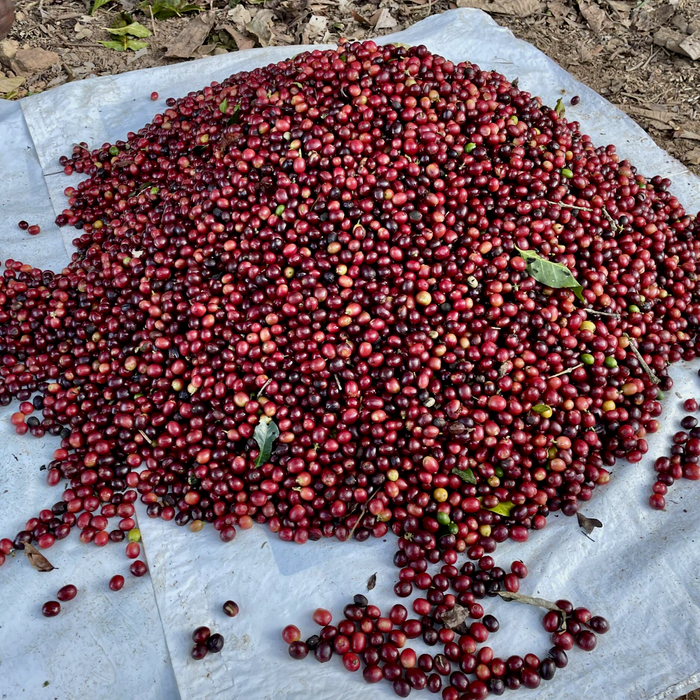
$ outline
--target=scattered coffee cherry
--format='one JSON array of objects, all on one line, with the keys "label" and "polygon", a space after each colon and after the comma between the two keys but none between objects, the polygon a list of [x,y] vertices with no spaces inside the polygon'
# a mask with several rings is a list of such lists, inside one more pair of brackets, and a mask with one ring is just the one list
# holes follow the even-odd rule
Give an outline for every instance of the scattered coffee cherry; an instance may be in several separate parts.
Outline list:
[{"label": "scattered coffee cherry", "polygon": [[313,621],[317,624],[324,627],[331,624],[332,619],[332,615],[327,609],[317,608],[312,615]]},{"label": "scattered coffee cherry", "polygon": [[223,649],[224,645],[224,638],[220,633],[215,633],[208,638],[206,642],[209,652],[214,653],[219,653]]},{"label": "scattered coffee cherry", "polygon": [[696,399],[691,398],[684,401],[684,410],[689,413],[698,411],[698,403]]},{"label": "scattered coffee cherry", "polygon": [[580,96],[576,95],[575,95],[571,97],[570,104],[573,106],[579,104],[580,100]]},{"label": "scattered coffee cherry", "polygon": [[28,227],[27,232],[31,235],[36,235],[40,233],[41,229],[39,225],[33,225]]},{"label": "scattered coffee cherry", "polygon": [[282,632],[282,637],[284,641],[288,644],[292,643],[299,640],[301,636],[300,630],[296,626],[292,625],[287,625]]},{"label": "scattered coffee cherry", "polygon": [[204,643],[198,643],[194,645],[191,651],[191,657],[196,660],[201,660],[205,658],[209,652],[208,646]]},{"label": "scattered coffee cherry", "polygon": [[236,617],[239,612],[239,608],[238,604],[233,601],[229,600],[223,604],[223,610],[226,615],[230,617]]},{"label": "scattered coffee cherry", "polygon": [[57,592],[57,596],[58,600],[62,602],[66,602],[71,600],[75,598],[77,594],[77,588],[73,585],[69,584],[64,586]]},{"label": "scattered coffee cherry", "polygon": [[29,228],[29,224],[27,221],[23,220],[22,220],[18,222],[18,227],[22,230],[26,230]]},{"label": "scattered coffee cherry", "polygon": [[139,559],[131,564],[130,569],[131,574],[136,577],[142,577],[147,573],[148,569],[147,564]]},{"label": "scattered coffee cherry", "polygon": [[46,617],[53,617],[58,615],[61,611],[61,604],[57,601],[49,601],[44,603],[42,607],[42,615]]},{"label": "scattered coffee cherry", "polygon": [[305,642],[299,641],[293,641],[289,646],[288,651],[290,656],[294,659],[300,660],[305,658],[308,654],[309,650],[309,646]]},{"label": "scattered coffee cherry", "polygon": [[204,626],[200,626],[193,631],[192,638],[195,643],[202,643],[207,641],[211,635],[211,631],[209,627]]},{"label": "scattered coffee cherry", "polygon": [[124,585],[125,581],[124,577],[121,575],[114,575],[110,580],[108,585],[110,590],[114,591],[118,591],[122,589]]},{"label": "scattered coffee cherry", "polygon": [[152,101],[156,101],[159,99],[159,95],[157,91],[156,93],[155,91],[151,93],[150,98]]}]

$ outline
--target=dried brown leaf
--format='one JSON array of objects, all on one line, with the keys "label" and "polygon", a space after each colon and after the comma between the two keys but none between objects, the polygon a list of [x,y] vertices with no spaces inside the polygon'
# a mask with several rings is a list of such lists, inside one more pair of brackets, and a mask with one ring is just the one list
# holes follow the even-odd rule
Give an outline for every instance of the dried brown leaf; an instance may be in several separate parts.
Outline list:
[{"label": "dried brown leaf", "polygon": [[700,165],[700,148],[696,148],[687,152],[683,158],[686,163],[690,165]]},{"label": "dried brown leaf", "polygon": [[528,17],[544,9],[544,3],[539,0],[457,0],[456,7],[462,7],[480,9],[492,14],[500,14],[517,17]]},{"label": "dried brown leaf", "polygon": [[4,78],[0,77],[0,95],[3,95],[11,93],[17,90],[25,81],[25,77]]},{"label": "dried brown leaf", "polygon": [[679,54],[682,55],[686,55],[681,45],[686,38],[686,35],[678,31],[665,27],[660,27],[654,35],[653,40],[656,45]]},{"label": "dried brown leaf", "polygon": [[696,32],[682,41],[680,47],[687,56],[693,60],[700,58],[700,33]]},{"label": "dried brown leaf", "polygon": [[637,11],[633,13],[633,26],[639,31],[646,32],[650,32],[664,25],[676,13],[676,8],[669,4],[662,4],[655,7],[649,4],[640,7]]},{"label": "dried brown leaf", "polygon": [[572,12],[571,7],[564,3],[557,0],[553,0],[547,4],[547,8],[555,19],[563,19],[569,16]]},{"label": "dried brown leaf", "polygon": [[376,571],[368,580],[367,585],[367,590],[370,591],[374,589],[376,585],[377,575]]},{"label": "dried brown leaf", "polygon": [[595,3],[588,0],[578,0],[579,10],[591,29],[597,34],[601,34],[609,24],[609,20],[604,10]]},{"label": "dried brown leaf", "polygon": [[222,29],[228,33],[233,39],[239,51],[247,50],[253,48],[255,45],[255,41],[238,31],[232,26],[227,24],[222,26]]},{"label": "dried brown leaf", "polygon": [[380,31],[378,30],[390,29],[397,26],[397,22],[387,8],[383,8],[375,12],[370,21],[375,30]]},{"label": "dried brown leaf", "polygon": [[577,515],[578,524],[589,536],[595,528],[602,528],[603,526],[602,522],[595,518],[589,518],[581,513],[579,512]]},{"label": "dried brown leaf", "polygon": [[40,572],[50,572],[55,568],[44,555],[39,552],[34,546],[26,542],[24,546],[24,551],[29,561],[33,568]]},{"label": "dried brown leaf", "polygon": [[256,12],[251,21],[246,26],[246,31],[257,37],[261,46],[265,47],[270,45],[270,39],[272,35],[271,31],[271,27],[274,17],[274,12],[267,9],[261,9]]},{"label": "dried brown leaf", "polygon": [[353,9],[351,9],[351,15],[354,20],[360,24],[369,28],[373,26],[370,20],[359,13]]},{"label": "dried brown leaf", "polygon": [[189,21],[185,27],[172,41],[169,46],[165,55],[169,58],[190,58],[194,56],[198,50],[206,40],[214,25],[215,18],[213,13],[202,13]]},{"label": "dried brown leaf", "polygon": [[449,629],[453,629],[458,627],[466,620],[469,615],[468,609],[456,603],[453,608],[445,612],[442,616],[441,620],[444,626]]},{"label": "dried brown leaf", "polygon": [[682,127],[676,130],[673,135],[673,139],[678,138],[696,141],[700,141],[700,134]]},{"label": "dried brown leaf", "polygon": [[560,612],[560,609],[553,603],[544,599],[506,591],[499,591],[498,594],[505,602],[517,602],[547,609]]}]

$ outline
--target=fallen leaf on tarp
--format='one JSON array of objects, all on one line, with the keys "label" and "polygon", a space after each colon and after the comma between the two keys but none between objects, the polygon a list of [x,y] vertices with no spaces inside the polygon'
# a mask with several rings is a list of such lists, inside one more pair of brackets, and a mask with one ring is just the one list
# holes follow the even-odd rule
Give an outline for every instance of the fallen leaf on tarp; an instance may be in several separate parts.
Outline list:
[{"label": "fallen leaf on tarp", "polygon": [[18,89],[25,81],[25,77],[16,77],[12,78],[0,78],[0,95],[3,95],[11,93]]},{"label": "fallen leaf on tarp", "polygon": [[489,13],[502,14],[517,17],[528,17],[544,9],[544,3],[538,0],[457,0],[456,5],[461,8],[471,8],[480,9]]},{"label": "fallen leaf on tarp", "polygon": [[577,519],[579,525],[589,536],[595,528],[601,528],[604,526],[600,520],[593,518],[589,518],[578,511],[577,515]]},{"label": "fallen leaf on tarp", "polygon": [[182,31],[174,38],[169,46],[165,55],[169,58],[191,58],[206,40],[214,25],[215,18],[213,13],[204,13],[190,20]]},{"label": "fallen leaf on tarp", "polygon": [[579,9],[582,15],[594,33],[598,34],[602,33],[605,28],[608,24],[609,20],[605,11],[596,4],[587,0],[578,0]]},{"label": "fallen leaf on tarp", "polygon": [[24,543],[24,551],[32,567],[40,572],[49,572],[56,568],[49,562],[47,558],[43,555],[32,545],[28,543]]},{"label": "fallen leaf on tarp", "polygon": [[273,19],[275,15],[271,10],[261,9],[255,15],[251,21],[245,27],[249,33],[257,37],[261,46],[265,47],[269,45],[271,36],[271,27]]},{"label": "fallen leaf on tarp", "polygon": [[240,51],[251,49],[255,46],[255,41],[238,31],[230,25],[223,25],[222,29],[228,33],[233,39],[236,44],[237,49]]},{"label": "fallen leaf on tarp", "polygon": [[377,575],[375,572],[368,580],[367,585],[367,590],[370,591],[374,589],[376,585]]},{"label": "fallen leaf on tarp", "polygon": [[383,8],[375,12],[370,21],[375,30],[390,29],[397,26],[397,22],[387,8]]},{"label": "fallen leaf on tarp", "polygon": [[456,603],[453,608],[443,613],[441,620],[444,626],[449,629],[453,629],[460,626],[467,618],[470,610]]}]

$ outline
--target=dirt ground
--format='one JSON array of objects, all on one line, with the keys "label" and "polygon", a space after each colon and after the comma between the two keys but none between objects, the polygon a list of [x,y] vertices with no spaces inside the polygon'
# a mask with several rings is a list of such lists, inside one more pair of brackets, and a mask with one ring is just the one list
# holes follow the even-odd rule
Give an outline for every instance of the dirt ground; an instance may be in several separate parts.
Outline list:
[{"label": "dirt ground", "polygon": [[[17,99],[70,81],[111,74],[258,46],[335,42],[341,37],[360,39],[400,30],[428,16],[459,6],[483,8],[518,37],[531,42],[578,78],[628,113],[661,146],[700,175],[700,0],[413,0],[198,0],[96,0],[102,7],[94,7],[95,0],[18,0],[16,21],[9,38],[0,43],[0,98]],[[697,690],[682,700],[700,700]]]}]

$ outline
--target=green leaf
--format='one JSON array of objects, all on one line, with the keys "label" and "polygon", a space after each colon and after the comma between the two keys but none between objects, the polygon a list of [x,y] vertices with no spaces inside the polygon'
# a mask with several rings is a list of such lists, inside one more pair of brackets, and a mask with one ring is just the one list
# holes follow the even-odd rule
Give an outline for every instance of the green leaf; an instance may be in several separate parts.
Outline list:
[{"label": "green leaf", "polygon": [[127,48],[132,49],[130,50],[137,51],[148,47],[147,42],[133,40],[129,39],[127,42]]},{"label": "green leaf", "polygon": [[455,474],[461,478],[464,482],[472,484],[477,484],[477,480],[470,468],[463,470],[458,469],[460,468],[454,467],[451,473]]},{"label": "green leaf", "polygon": [[472,152],[476,147],[476,144],[472,142],[469,142],[465,148],[465,150],[468,154]]},{"label": "green leaf", "polygon": [[134,37],[143,38],[151,36],[151,33],[149,29],[137,22],[132,22],[132,23],[122,27],[112,28],[105,28],[106,31],[113,35],[120,36],[124,36],[129,35]]},{"label": "green leaf", "polygon": [[232,125],[238,123],[240,119],[240,104],[236,104],[232,115],[228,121],[228,125]]},{"label": "green leaf", "polygon": [[279,429],[269,416],[262,416],[254,431],[254,438],[258,446],[260,451],[254,465],[256,469],[269,460],[272,450],[273,442],[276,440],[280,433]]},{"label": "green leaf", "polygon": [[503,501],[493,508],[486,509],[490,511],[506,517],[510,516],[511,511],[516,505],[509,501]]},{"label": "green leaf", "polygon": [[564,116],[565,112],[565,107],[563,102],[563,98],[559,98],[556,103],[555,107],[555,111],[557,115],[561,117]]},{"label": "green leaf", "polygon": [[224,99],[219,105],[219,110],[224,114],[226,113],[228,106],[228,100],[229,99],[225,98]]},{"label": "green leaf", "polygon": [[124,42],[115,40],[109,40],[107,41],[98,41],[98,43],[109,49],[122,52],[126,50],[126,46]]},{"label": "green leaf", "polygon": [[554,289],[571,289],[579,300],[583,302],[582,287],[577,281],[569,268],[565,265],[551,261],[541,257],[536,251],[526,250],[522,250],[516,246],[519,254],[526,261],[527,265],[526,269],[529,275],[542,284]]},{"label": "green leaf", "polygon": [[95,0],[95,1],[90,11],[89,10],[89,15],[93,15],[96,11],[105,5],[112,1],[113,0]]},{"label": "green leaf", "polygon": [[532,410],[540,415],[544,415],[548,413],[551,417],[552,412],[552,408],[546,404],[538,404],[534,406],[533,405]]},{"label": "green leaf", "polygon": [[187,12],[199,12],[203,10],[199,5],[190,3],[185,0],[155,0],[152,4],[144,0],[138,7],[146,14],[153,13],[153,17],[159,20],[165,20],[176,16],[178,17]]}]

